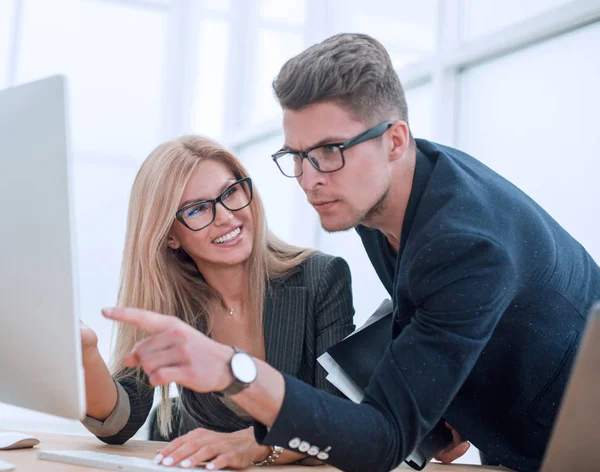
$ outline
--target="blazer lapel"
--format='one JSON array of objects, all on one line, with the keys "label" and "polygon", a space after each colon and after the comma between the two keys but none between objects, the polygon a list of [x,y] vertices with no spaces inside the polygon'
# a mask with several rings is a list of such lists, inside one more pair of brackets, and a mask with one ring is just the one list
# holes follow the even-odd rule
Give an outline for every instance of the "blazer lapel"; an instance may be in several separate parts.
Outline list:
[{"label": "blazer lapel", "polygon": [[289,287],[282,283],[273,283],[268,290],[266,298],[263,323],[265,339],[266,362],[278,370],[290,375],[296,376],[300,368],[305,341],[307,288],[303,287]]}]

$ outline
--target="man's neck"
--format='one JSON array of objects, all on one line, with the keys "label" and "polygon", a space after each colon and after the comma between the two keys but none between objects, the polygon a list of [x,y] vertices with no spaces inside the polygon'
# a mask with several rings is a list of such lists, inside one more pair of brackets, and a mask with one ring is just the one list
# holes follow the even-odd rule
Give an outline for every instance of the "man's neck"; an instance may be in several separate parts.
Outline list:
[{"label": "man's neck", "polygon": [[413,147],[402,160],[396,162],[393,167],[390,188],[380,212],[363,223],[366,226],[377,229],[385,235],[389,243],[396,252],[399,250],[403,225],[407,207],[412,188],[415,169],[416,157],[416,149]]}]

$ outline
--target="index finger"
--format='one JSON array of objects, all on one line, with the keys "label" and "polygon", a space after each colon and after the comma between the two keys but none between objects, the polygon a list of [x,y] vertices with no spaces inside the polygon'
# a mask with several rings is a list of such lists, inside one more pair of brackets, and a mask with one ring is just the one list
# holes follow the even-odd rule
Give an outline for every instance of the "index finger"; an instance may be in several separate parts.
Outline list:
[{"label": "index finger", "polygon": [[174,318],[170,316],[164,315],[149,311],[135,308],[115,307],[110,308],[103,308],[102,313],[105,317],[113,320],[118,321],[135,326],[144,330],[150,334],[158,333],[167,330],[170,326],[170,324]]}]

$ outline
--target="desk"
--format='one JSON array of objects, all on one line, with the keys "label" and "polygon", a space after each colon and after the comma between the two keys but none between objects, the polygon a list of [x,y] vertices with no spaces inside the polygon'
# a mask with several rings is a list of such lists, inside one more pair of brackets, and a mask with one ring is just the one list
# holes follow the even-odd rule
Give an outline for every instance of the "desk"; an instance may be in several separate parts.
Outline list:
[{"label": "desk", "polygon": [[[96,438],[79,436],[26,432],[40,439],[40,444],[34,448],[4,451],[0,451],[0,459],[15,464],[15,472],[65,472],[100,471],[98,469],[36,459],[38,450],[89,450],[106,453],[133,456],[144,458],[153,458],[159,448],[166,443],[130,440],[124,446],[110,446],[103,443]],[[429,472],[470,472],[507,470],[502,468],[468,465],[447,465],[431,463],[425,470]],[[267,472],[331,472],[339,470],[332,467],[321,466],[317,467],[287,466],[278,466],[280,467],[254,468],[252,470],[263,470]],[[395,470],[413,470],[406,466],[402,466]]]}]

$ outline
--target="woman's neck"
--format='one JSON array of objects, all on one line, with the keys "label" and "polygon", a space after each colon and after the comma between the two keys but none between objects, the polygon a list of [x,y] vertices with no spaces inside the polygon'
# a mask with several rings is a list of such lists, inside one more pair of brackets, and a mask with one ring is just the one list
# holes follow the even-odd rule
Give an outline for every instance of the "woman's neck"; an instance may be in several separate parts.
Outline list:
[{"label": "woman's neck", "polygon": [[248,283],[248,276],[246,268],[246,264],[239,264],[234,266],[203,268],[202,275],[208,285],[220,294],[227,309],[234,309],[239,310],[246,301],[248,297],[247,291]]}]

